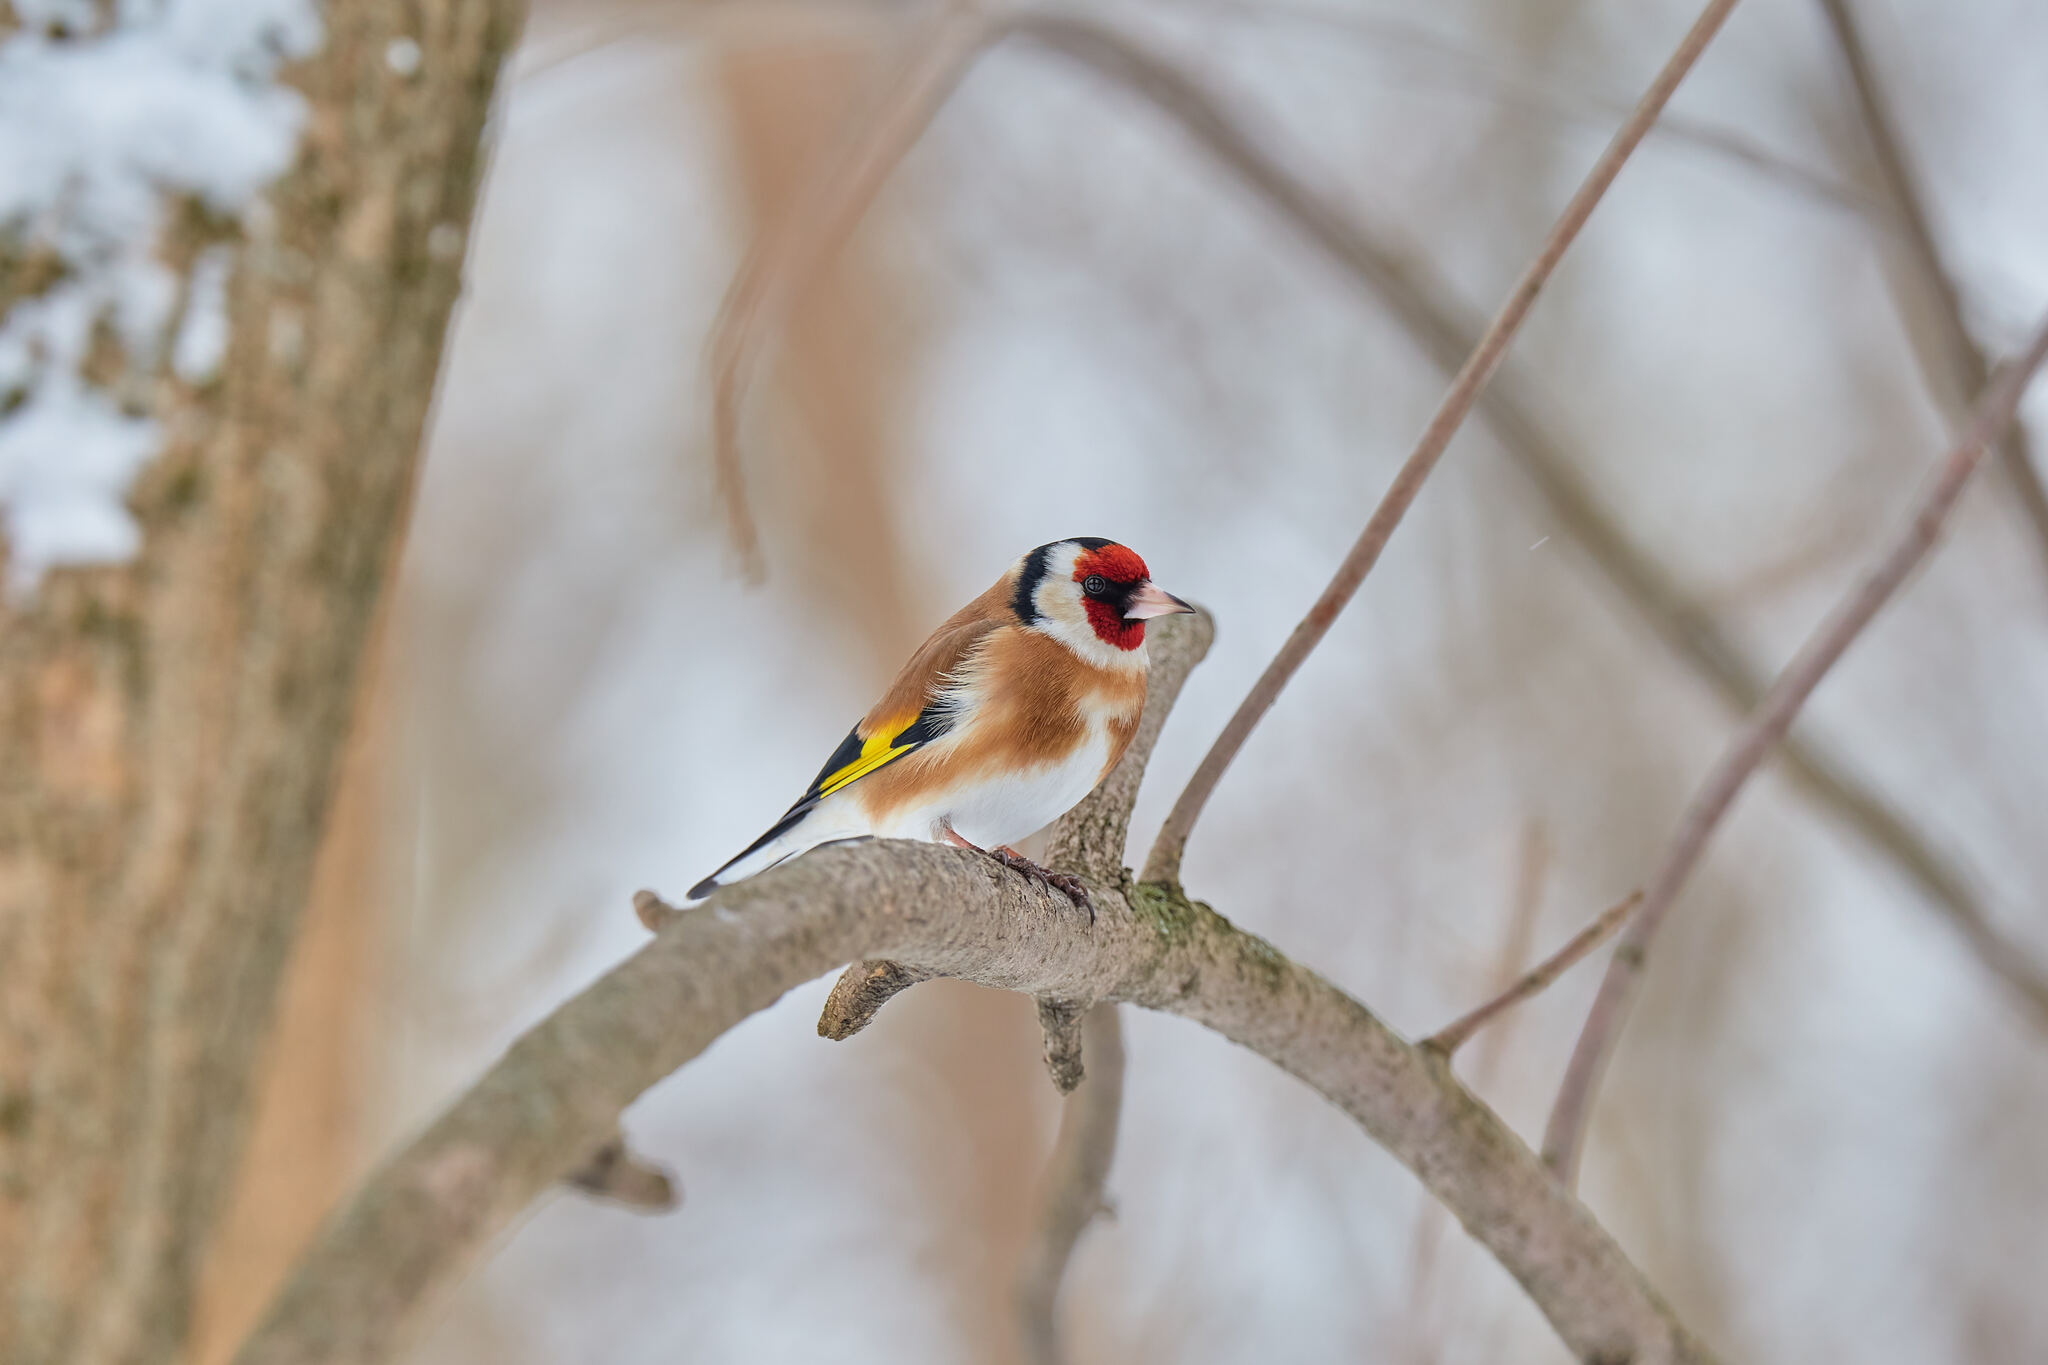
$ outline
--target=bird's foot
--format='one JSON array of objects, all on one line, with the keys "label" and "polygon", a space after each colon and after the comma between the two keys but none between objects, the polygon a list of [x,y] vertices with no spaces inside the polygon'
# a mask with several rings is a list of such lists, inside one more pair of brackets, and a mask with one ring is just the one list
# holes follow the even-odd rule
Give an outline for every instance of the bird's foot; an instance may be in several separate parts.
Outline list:
[{"label": "bird's foot", "polygon": [[1077,907],[1087,911],[1091,925],[1095,922],[1095,912],[1091,898],[1083,882],[1077,877],[1045,868],[1008,846],[1004,845],[987,851],[990,857],[1005,866],[1021,873],[1027,877],[1063,894]]}]

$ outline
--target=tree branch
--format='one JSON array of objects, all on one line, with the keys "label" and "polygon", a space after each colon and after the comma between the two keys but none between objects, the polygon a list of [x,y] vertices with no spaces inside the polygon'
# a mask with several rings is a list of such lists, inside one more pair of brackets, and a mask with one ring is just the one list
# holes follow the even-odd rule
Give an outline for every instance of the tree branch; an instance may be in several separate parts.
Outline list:
[{"label": "tree branch", "polygon": [[1099,915],[1093,926],[1064,899],[974,854],[927,844],[881,841],[829,847],[719,892],[532,1029],[429,1129],[370,1178],[310,1249],[238,1358],[242,1365],[386,1361],[431,1302],[532,1200],[607,1138],[619,1112],[650,1086],[789,989],[847,960],[884,957],[939,974],[1044,997],[1128,1002],[1188,1017],[1267,1057],[1335,1102],[1420,1178],[1513,1273],[1579,1356],[1658,1362],[1709,1359],[1609,1236],[1494,1114],[1459,1085],[1440,1062],[1400,1039],[1365,1007],[1202,905],[1166,888],[1091,883]]},{"label": "tree branch", "polygon": [[[1583,71],[1551,68],[1534,79],[1490,54],[1417,23],[1357,8],[1279,3],[1274,0],[1197,0],[1192,7],[1242,21],[1289,22],[1361,42],[1368,49],[1400,52],[1393,65],[1405,83],[1429,78],[1432,63],[1479,97],[1562,124],[1609,126],[1630,111],[1629,102],[1598,90]],[[1848,212],[1887,228],[1880,201],[1860,188],[1806,166],[1737,130],[1666,113],[1654,126],[1651,139],[1692,148],[1723,159],[1829,209]]]},{"label": "tree branch", "polygon": [[1424,1040],[1421,1045],[1449,1057],[1483,1027],[1500,1014],[1546,989],[1561,975],[1605,941],[1623,922],[1643,899],[1639,890],[1606,910],[1549,958],[1528,971],[1495,997]]},{"label": "tree branch", "polygon": [[1638,989],[1649,948],[1710,838],[1742,787],[1783,737],[1812,691],[1935,544],[1944,521],[1988,447],[2015,419],[2019,400],[2048,351],[2048,320],[2043,321],[2024,353],[1992,381],[1958,445],[1938,465],[1907,524],[1869,573],[1815,630],[1726,749],[1687,808],[1648,887],[1641,910],[1614,955],[1570,1061],[1543,1140],[1545,1160],[1567,1185],[1575,1183],[1591,1102]]},{"label": "tree branch", "polygon": [[1104,1192],[1117,1144],[1125,1067],[1122,1031],[1115,1004],[1098,1003],[1085,1015],[1082,1028],[1087,1077],[1066,1100],[1046,1179],[1047,1191],[1031,1247],[1026,1252],[1016,1292],[1019,1329],[1031,1365],[1060,1365],[1065,1358],[1058,1334],[1056,1307],[1066,1268],[1079,1239],[1096,1217],[1109,1212]]},{"label": "tree branch", "polygon": [[[1938,355],[1912,324],[1913,310],[1897,272],[1887,272],[1923,377],[1933,399],[1959,423],[1971,396],[1983,392],[1988,379],[1988,360],[1967,327],[1957,285],[1943,262],[1923,200],[1909,168],[1892,111],[1872,67],[1849,0],[1819,0],[1844,63],[1890,209],[1898,224],[1907,267],[1933,305],[1939,340]],[[2025,430],[2014,422],[1997,441],[2000,464],[2028,526],[2044,569],[2048,569],[2048,491],[2031,456]]]},{"label": "tree branch", "polygon": [[1252,731],[1355,594],[1478,397],[1554,269],[1649,128],[1733,8],[1735,0],[1710,0],[1568,203],[1531,262],[1453,380],[1449,391],[1333,578],[1225,726],[1168,815],[1147,864],[1146,878],[1177,883],[1184,846],[1207,800]]},{"label": "tree branch", "polygon": [[[970,852],[919,843],[879,841],[831,846],[718,892],[708,903],[670,918],[651,942],[529,1031],[429,1129],[375,1173],[322,1232],[237,1358],[241,1365],[368,1365],[389,1359],[436,1298],[531,1201],[614,1134],[618,1114],[643,1091],[789,989],[847,961],[879,960],[1053,1000],[1131,1003],[1188,1017],[1261,1054],[1326,1095],[1423,1181],[1522,1284],[1578,1356],[1652,1364],[1711,1360],[1610,1237],[1494,1114],[1458,1084],[1440,1058],[1404,1042],[1361,1004],[1173,888],[1133,885],[1124,873],[1089,880],[1098,913],[1092,923],[1056,894]],[[1122,802],[1140,777],[1136,763],[1106,780],[1103,803]]]},{"label": "tree branch", "polygon": [[[1286,169],[1240,121],[1179,67],[1104,26],[1072,19],[1032,16],[1017,21],[1018,31],[1152,103],[1266,205],[1316,245],[1351,279],[1392,313],[1433,363],[1452,373],[1476,344],[1477,328],[1420,262],[1410,264],[1354,216]],[[1658,637],[1734,711],[1747,714],[1764,694],[1764,670],[1744,654],[1708,607],[1682,589],[1668,569],[1631,541],[1518,390],[1512,371],[1504,371],[1480,394],[1479,409],[1498,437],[1504,454],[1529,478],[1564,532],[1580,545]],[[1996,928],[1972,886],[1972,880],[1861,777],[1828,751],[1792,735],[1782,743],[1780,758],[1800,791],[1838,819],[1922,893],[1951,923],[1981,966],[2009,988],[2039,1027],[2048,1028],[2048,978],[2026,950]],[[1144,878],[1158,881],[1163,867],[1148,859]]]}]

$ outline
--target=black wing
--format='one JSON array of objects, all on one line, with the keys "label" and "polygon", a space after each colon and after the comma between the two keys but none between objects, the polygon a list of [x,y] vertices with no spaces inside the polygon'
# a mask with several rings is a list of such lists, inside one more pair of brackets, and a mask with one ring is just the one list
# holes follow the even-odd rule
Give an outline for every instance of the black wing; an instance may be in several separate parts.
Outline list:
[{"label": "black wing", "polygon": [[949,732],[957,721],[957,711],[947,699],[931,702],[906,723],[898,727],[885,726],[863,739],[857,725],[829,758],[803,796],[764,834],[689,891],[689,899],[701,899],[719,887],[718,877],[728,869],[791,830],[826,798],[862,777],[920,749]]}]

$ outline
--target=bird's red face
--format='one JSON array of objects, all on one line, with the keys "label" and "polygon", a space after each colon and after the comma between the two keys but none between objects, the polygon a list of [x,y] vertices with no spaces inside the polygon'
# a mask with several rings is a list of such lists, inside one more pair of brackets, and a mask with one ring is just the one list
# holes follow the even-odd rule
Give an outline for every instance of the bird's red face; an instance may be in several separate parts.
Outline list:
[{"label": "bird's red face", "polygon": [[1145,642],[1145,620],[1170,613],[1194,611],[1192,607],[1151,583],[1145,562],[1126,546],[1103,538],[1083,537],[1042,545],[1024,556],[1013,569],[1012,607],[1023,626],[1054,637],[1085,661],[1099,667],[1141,666],[1143,659],[1128,657]]},{"label": "bird's red face", "polygon": [[1076,559],[1071,578],[1081,587],[1085,615],[1099,640],[1123,650],[1133,650],[1143,643],[1145,632],[1144,618],[1126,619],[1123,600],[1148,580],[1148,571],[1141,557],[1126,547],[1112,542],[1095,549],[1083,549]]},{"label": "bird's red face", "polygon": [[1134,551],[1113,541],[1083,546],[1075,560],[1071,578],[1080,588],[1086,617],[1098,640],[1123,651],[1136,650],[1145,639],[1145,621],[1157,616],[1193,610],[1188,605],[1152,584],[1144,561]]}]

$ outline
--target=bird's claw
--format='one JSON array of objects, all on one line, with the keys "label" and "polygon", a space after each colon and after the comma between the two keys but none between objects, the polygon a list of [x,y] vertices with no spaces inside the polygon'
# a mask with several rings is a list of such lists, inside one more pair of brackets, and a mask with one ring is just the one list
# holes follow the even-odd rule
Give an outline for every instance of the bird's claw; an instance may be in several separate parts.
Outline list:
[{"label": "bird's claw", "polygon": [[1091,925],[1095,923],[1096,916],[1092,901],[1084,883],[1076,876],[1047,869],[1006,845],[988,851],[990,856],[1002,865],[1018,872],[1030,879],[1062,893],[1077,907],[1087,911]]}]

